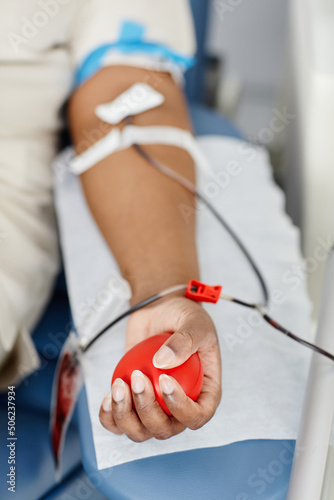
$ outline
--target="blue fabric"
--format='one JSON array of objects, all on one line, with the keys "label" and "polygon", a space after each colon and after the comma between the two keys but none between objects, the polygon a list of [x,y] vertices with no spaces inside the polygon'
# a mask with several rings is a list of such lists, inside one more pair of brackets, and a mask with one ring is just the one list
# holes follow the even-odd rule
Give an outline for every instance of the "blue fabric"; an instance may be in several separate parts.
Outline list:
[{"label": "blue fabric", "polygon": [[[41,365],[39,369],[24,379],[22,383],[17,387],[16,392],[17,401],[21,408],[49,413],[52,387],[52,381],[57,359],[63,344],[69,332],[71,323],[70,321],[69,306],[67,295],[58,288],[33,334],[34,343],[40,356]],[[6,395],[0,395],[0,402],[5,403]]]},{"label": "blue fabric", "polygon": [[133,54],[140,54],[144,53],[152,56],[159,57],[178,65],[184,70],[190,67],[194,64],[195,58],[180,54],[161,44],[157,43],[147,42],[144,38],[146,29],[144,25],[130,21],[124,21],[121,27],[119,38],[116,42],[102,45],[89,54],[78,69],[75,78],[75,88],[81,84],[96,73],[102,67],[104,56],[113,49],[114,49],[126,55]]},{"label": "blue fabric", "polygon": [[[2,476],[0,487],[0,499],[5,500],[9,499],[26,500],[35,500],[43,496],[56,485],[55,476],[55,471],[49,439],[49,416],[41,412],[21,408],[17,402],[16,415],[16,493],[9,492],[6,483],[6,475],[9,471],[8,458],[8,449],[4,443],[8,443],[6,431],[7,427],[7,412],[5,407],[0,407],[0,437],[2,445],[0,449],[0,468]],[[80,445],[76,428],[72,425],[69,430],[66,441],[64,451],[63,470],[62,479],[67,476],[81,464]]]},{"label": "blue fabric", "polygon": [[106,497],[95,488],[99,486],[99,482],[93,474],[90,479],[81,467],[73,471],[61,484],[59,484],[42,500],[106,500]]},{"label": "blue fabric", "polygon": [[244,139],[243,135],[233,123],[216,112],[197,104],[193,104],[188,108],[193,125],[195,135],[199,136],[204,135],[220,135]]},{"label": "blue fabric", "polygon": [[107,498],[121,500],[196,500],[269,500],[285,500],[294,450],[294,441],[262,440],[245,441],[221,447],[187,451],[143,459],[97,472],[95,453],[85,391],[80,396],[78,409],[80,438],[82,445],[82,457],[85,470],[89,476],[98,474],[100,482],[99,489]]},{"label": "blue fabric", "polygon": [[[41,368],[25,379],[16,389],[16,434],[17,438],[16,457],[16,491],[15,495],[7,490],[7,486],[4,479],[8,471],[8,450],[4,444],[7,440],[7,394],[3,393],[0,397],[0,437],[2,445],[0,449],[0,469],[3,475],[0,485],[0,496],[2,500],[15,498],[19,500],[35,500],[43,496],[56,487],[55,471],[49,437],[49,414],[52,384],[56,361],[62,345],[66,337],[70,319],[68,299],[63,287],[63,279],[58,282],[58,287],[53,297],[33,335],[33,339],[41,360]],[[81,465],[80,445],[76,422],[74,418],[66,439],[63,457],[62,478],[66,478]]]},{"label": "blue fabric", "polygon": [[194,65],[186,72],[185,77],[186,82],[185,89],[188,100],[192,102],[203,103],[205,86],[205,69],[207,60],[207,56],[205,49],[208,24],[208,13],[210,2],[199,0],[191,0],[190,2],[193,18],[197,44],[196,59],[196,64]]}]

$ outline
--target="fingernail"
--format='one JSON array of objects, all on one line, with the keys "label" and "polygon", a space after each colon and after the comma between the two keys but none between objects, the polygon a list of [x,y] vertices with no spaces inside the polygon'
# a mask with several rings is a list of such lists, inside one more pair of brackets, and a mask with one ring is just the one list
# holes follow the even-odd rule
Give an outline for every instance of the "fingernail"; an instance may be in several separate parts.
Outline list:
[{"label": "fingernail", "polygon": [[164,368],[168,366],[175,358],[175,353],[170,348],[166,346],[162,346],[157,352],[154,357],[153,359],[153,363],[156,368]]},{"label": "fingernail", "polygon": [[138,370],[134,370],[132,373],[131,378],[131,387],[133,391],[137,394],[139,394],[143,392],[145,388],[145,380],[144,376],[142,372]]},{"label": "fingernail", "polygon": [[123,380],[119,378],[117,378],[114,382],[112,388],[112,397],[115,402],[121,402],[125,397],[125,384]]},{"label": "fingernail", "polygon": [[111,390],[105,397],[102,403],[102,407],[104,411],[108,413],[109,412],[111,411]]},{"label": "fingernail", "polygon": [[164,394],[169,395],[173,393],[175,386],[174,381],[168,375],[164,374],[163,374],[159,376],[159,381],[161,389]]}]

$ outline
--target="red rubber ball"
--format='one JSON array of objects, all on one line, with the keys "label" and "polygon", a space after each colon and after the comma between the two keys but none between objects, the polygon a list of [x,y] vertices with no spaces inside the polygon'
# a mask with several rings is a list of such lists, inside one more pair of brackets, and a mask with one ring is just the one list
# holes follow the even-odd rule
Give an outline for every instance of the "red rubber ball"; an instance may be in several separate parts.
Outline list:
[{"label": "red rubber ball", "polygon": [[116,367],[112,379],[112,384],[116,378],[120,378],[131,387],[131,375],[134,370],[139,370],[151,380],[155,393],[156,398],[162,408],[166,414],[171,415],[171,414],[164,402],[160,391],[159,380],[159,376],[164,373],[175,378],[189,397],[195,401],[200,394],[203,382],[203,370],[201,362],[197,352],[190,356],[188,360],[181,365],[177,367],[169,369],[159,369],[154,366],[152,361],[155,354],[158,350],[172,334],[170,333],[163,333],[148,338],[131,348],[122,358]]}]

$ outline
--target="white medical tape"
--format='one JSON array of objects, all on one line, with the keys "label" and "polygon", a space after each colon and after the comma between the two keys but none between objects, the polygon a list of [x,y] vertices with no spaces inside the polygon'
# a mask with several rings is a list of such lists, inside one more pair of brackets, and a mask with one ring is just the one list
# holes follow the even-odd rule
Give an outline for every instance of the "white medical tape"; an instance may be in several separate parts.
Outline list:
[{"label": "white medical tape", "polygon": [[212,172],[206,158],[199,147],[195,138],[190,132],[179,128],[166,126],[150,126],[146,127],[140,126],[128,125],[121,130],[116,127],[103,138],[97,142],[82,154],[75,157],[70,161],[70,170],[78,176],[93,166],[97,163],[113,153],[127,148],[135,144],[143,145],[158,144],[169,145],[179,147],[187,151],[193,159],[196,165],[212,176]]},{"label": "white medical tape", "polygon": [[95,114],[102,120],[107,123],[116,125],[128,116],[132,116],[157,107],[161,105],[165,100],[164,96],[149,85],[145,83],[136,83],[123,92],[112,101],[108,103],[99,105],[95,109]]}]

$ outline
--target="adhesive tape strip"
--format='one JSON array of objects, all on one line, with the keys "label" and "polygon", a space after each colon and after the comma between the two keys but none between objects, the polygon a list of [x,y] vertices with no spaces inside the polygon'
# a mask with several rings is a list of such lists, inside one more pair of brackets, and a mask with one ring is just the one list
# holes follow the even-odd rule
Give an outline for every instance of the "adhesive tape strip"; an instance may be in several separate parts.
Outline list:
[{"label": "adhesive tape strip", "polygon": [[95,108],[96,115],[103,121],[114,125],[119,123],[126,117],[135,115],[160,106],[165,100],[163,95],[147,84],[143,83],[136,83],[129,88],[112,101],[110,103],[99,105]]},{"label": "adhesive tape strip", "polygon": [[204,155],[200,149],[195,138],[189,131],[174,127],[164,126],[155,126],[141,127],[132,125],[128,125],[121,130],[116,127],[103,138],[97,142],[82,154],[77,156],[70,161],[70,170],[78,176],[114,152],[127,148],[135,144],[161,144],[175,146],[179,147],[187,151],[193,159],[196,165],[205,171],[210,175],[212,175],[211,169]]}]

